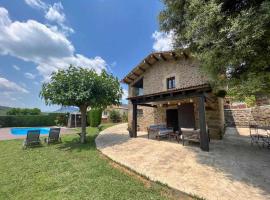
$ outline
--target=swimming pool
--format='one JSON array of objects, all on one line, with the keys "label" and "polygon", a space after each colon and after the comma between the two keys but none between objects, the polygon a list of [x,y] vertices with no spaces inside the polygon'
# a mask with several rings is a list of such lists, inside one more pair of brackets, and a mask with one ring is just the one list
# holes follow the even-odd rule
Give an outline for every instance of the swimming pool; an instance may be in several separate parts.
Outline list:
[{"label": "swimming pool", "polygon": [[16,135],[21,135],[19,136],[26,135],[28,134],[26,133],[30,130],[40,130],[40,134],[48,134],[50,130],[50,128],[38,127],[34,127],[36,128],[11,128],[10,130],[11,134]]}]

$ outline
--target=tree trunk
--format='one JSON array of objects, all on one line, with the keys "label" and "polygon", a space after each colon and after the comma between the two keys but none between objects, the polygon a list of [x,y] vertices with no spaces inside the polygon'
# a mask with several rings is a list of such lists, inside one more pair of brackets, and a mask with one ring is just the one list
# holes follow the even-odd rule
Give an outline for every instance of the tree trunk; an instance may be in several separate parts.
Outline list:
[{"label": "tree trunk", "polygon": [[86,105],[82,105],[81,107],[80,105],[81,119],[81,123],[82,131],[80,137],[80,141],[81,143],[85,143],[86,141],[86,117],[87,107]]}]

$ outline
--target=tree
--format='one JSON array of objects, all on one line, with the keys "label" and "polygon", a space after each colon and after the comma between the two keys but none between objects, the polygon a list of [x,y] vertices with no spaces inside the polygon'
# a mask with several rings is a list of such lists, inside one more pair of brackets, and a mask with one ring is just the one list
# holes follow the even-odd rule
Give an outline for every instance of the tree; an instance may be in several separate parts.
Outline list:
[{"label": "tree", "polygon": [[122,94],[122,89],[118,80],[113,75],[109,74],[104,70],[99,74],[93,69],[87,69],[80,67],[71,66],[65,70],[60,70],[56,72],[52,73],[50,82],[42,84],[42,89],[40,95],[45,101],[46,105],[55,104],[65,106],[76,106],[80,108],[82,124],[82,132],[80,135],[80,139],[81,143],[86,143],[86,117],[87,107],[96,108],[103,108],[109,105],[114,104],[119,105]]},{"label": "tree", "polygon": [[165,8],[159,15],[161,29],[166,32],[173,31],[175,37],[174,46],[175,50],[187,48],[197,57],[201,64],[203,71],[209,73],[212,78],[212,85],[217,87],[221,85],[228,84],[230,94],[237,97],[242,100],[246,97],[260,93],[270,93],[270,0],[238,0],[234,1],[228,0],[164,0]]}]

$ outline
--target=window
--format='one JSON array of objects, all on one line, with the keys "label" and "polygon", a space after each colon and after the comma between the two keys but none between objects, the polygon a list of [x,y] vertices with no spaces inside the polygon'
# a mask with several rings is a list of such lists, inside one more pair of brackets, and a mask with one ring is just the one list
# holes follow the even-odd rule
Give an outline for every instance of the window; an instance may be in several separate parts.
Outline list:
[{"label": "window", "polygon": [[143,109],[137,109],[137,115],[138,117],[142,117],[143,115]]},{"label": "window", "polygon": [[167,78],[167,89],[171,89],[175,88],[175,77],[169,77],[171,78]]}]

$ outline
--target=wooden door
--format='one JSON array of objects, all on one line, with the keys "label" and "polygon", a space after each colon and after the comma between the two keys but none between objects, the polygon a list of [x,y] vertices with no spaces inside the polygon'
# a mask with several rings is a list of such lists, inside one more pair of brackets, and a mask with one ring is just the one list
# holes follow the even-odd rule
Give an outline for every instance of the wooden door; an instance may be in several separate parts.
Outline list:
[{"label": "wooden door", "polygon": [[178,123],[178,110],[176,109],[169,109],[167,110],[166,110],[167,126],[168,127],[173,127],[174,131],[175,131],[179,130]]},{"label": "wooden door", "polygon": [[188,103],[184,104],[181,104],[178,108],[178,119],[179,127],[186,128],[195,128],[195,122],[194,107],[193,103]]}]

